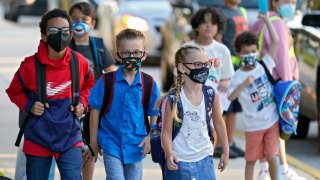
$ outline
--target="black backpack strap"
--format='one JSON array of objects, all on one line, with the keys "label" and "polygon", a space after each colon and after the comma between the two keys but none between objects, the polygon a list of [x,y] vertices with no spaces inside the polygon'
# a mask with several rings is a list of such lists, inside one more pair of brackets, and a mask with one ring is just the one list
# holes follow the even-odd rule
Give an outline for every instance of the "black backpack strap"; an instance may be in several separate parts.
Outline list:
[{"label": "black backpack strap", "polygon": [[215,92],[213,88],[209,86],[203,85],[203,92],[205,103],[206,115],[206,119],[208,131],[208,135],[209,135],[211,141],[214,142],[213,131],[211,124],[212,115],[213,111],[214,102],[215,98]]},{"label": "black backpack strap", "polygon": [[71,76],[72,94],[72,106],[75,106],[79,104],[80,100],[80,86],[79,69],[79,65],[77,56],[75,52],[76,51],[71,50],[71,57],[70,64]]},{"label": "black backpack strap", "polygon": [[144,124],[146,128],[148,134],[150,131],[150,125],[148,117],[148,110],[150,103],[150,98],[152,93],[154,82],[154,81],[153,77],[143,72],[141,72],[142,86],[142,101],[144,112]]},{"label": "black backpack strap", "polygon": [[268,78],[272,85],[278,84],[277,83],[277,82],[273,77],[268,69],[266,65],[263,61],[264,60],[259,60],[258,62],[262,65]]},{"label": "black backpack strap", "polygon": [[105,89],[103,98],[103,102],[101,107],[99,117],[99,121],[100,121],[103,115],[109,111],[112,101],[114,89],[115,75],[115,71],[113,72],[109,72],[104,75],[105,85]]},{"label": "black backpack strap", "polygon": [[[41,103],[45,105],[46,103],[46,70],[45,65],[41,63],[37,57],[37,54],[34,55],[35,61],[36,75],[36,79],[38,94],[38,99]],[[15,146],[19,147],[23,134],[29,119],[28,120],[27,116],[29,112],[22,112],[20,110],[19,115],[19,121],[22,121],[22,123],[16,140],[15,145]]]}]

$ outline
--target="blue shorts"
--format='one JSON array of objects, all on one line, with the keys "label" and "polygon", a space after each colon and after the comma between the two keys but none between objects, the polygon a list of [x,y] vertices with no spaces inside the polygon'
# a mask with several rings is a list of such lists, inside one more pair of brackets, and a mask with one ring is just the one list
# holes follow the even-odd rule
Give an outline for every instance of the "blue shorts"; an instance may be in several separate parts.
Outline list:
[{"label": "blue shorts", "polygon": [[178,167],[178,170],[169,170],[167,166],[166,164],[165,166],[164,176],[165,178],[163,179],[170,180],[190,180],[194,179],[199,180],[216,180],[215,173],[214,169],[213,156],[210,155],[196,162],[184,162],[180,161],[177,163]]}]

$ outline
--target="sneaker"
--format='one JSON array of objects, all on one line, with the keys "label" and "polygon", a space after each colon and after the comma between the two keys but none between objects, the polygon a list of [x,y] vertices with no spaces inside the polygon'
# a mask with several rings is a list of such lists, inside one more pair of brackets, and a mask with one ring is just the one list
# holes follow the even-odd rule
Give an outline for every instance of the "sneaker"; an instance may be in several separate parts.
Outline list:
[{"label": "sneaker", "polygon": [[238,157],[244,157],[245,156],[245,152],[241,149],[239,147],[238,148],[234,142],[231,146],[230,144],[230,149],[237,154]]},{"label": "sneaker", "polygon": [[281,178],[279,179],[284,180],[306,180],[306,178],[304,177],[299,176],[293,169],[289,168],[288,171],[284,172],[281,173]]},{"label": "sneaker", "polygon": [[261,169],[258,176],[258,180],[270,180],[269,172],[267,171],[261,171]]},{"label": "sneaker", "polygon": [[[221,146],[220,146],[218,147],[214,150],[214,152],[213,157],[220,158],[223,151]],[[236,152],[234,152],[230,147],[229,152],[229,158],[232,159],[237,158],[238,156]]]}]

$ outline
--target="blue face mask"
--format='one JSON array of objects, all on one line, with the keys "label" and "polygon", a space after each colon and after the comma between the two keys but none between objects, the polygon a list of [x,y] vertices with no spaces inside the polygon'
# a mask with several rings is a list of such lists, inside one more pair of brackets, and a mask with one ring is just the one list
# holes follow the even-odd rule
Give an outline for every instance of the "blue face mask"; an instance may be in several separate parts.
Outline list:
[{"label": "blue face mask", "polygon": [[285,21],[289,21],[293,19],[294,18],[295,10],[295,6],[290,4],[283,4],[285,5],[281,5],[279,9],[279,13],[281,17],[282,16],[283,17]]},{"label": "blue face mask", "polygon": [[89,32],[90,28],[89,25],[83,22],[77,22],[73,23],[72,29],[73,33],[76,37],[82,37],[86,34],[85,33]]}]

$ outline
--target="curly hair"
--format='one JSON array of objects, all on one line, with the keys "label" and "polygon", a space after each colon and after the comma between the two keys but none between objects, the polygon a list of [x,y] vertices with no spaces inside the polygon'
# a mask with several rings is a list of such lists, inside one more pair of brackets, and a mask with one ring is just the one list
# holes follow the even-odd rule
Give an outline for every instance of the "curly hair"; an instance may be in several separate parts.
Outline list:
[{"label": "curly hair", "polygon": [[247,31],[245,32],[243,32],[236,37],[234,44],[235,48],[237,53],[239,53],[244,45],[248,46],[252,45],[256,45],[258,48],[258,38],[253,32]]},{"label": "curly hair", "polygon": [[92,8],[91,8],[90,4],[89,4],[85,2],[80,2],[75,4],[70,8],[69,13],[70,17],[71,16],[74,10],[77,9],[80,11],[81,11],[81,13],[87,16],[90,16],[92,19],[93,21],[95,18],[95,10]]},{"label": "curly hair", "polygon": [[218,29],[218,33],[221,33],[225,28],[225,20],[224,18],[219,12],[216,8],[210,7],[205,8],[201,9],[194,14],[191,19],[191,25],[193,29],[194,30],[199,27],[199,25],[205,22],[205,18],[206,14],[210,14],[211,16],[211,20],[212,24],[217,25]]},{"label": "curly hair", "polygon": [[41,20],[39,24],[40,30],[40,31],[42,34],[46,34],[48,21],[53,18],[59,18],[57,17],[63,18],[67,20],[69,24],[70,33],[71,33],[71,29],[72,25],[71,19],[67,12],[61,9],[56,8],[54,9],[49,11],[44,14],[41,18]]}]

